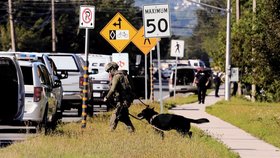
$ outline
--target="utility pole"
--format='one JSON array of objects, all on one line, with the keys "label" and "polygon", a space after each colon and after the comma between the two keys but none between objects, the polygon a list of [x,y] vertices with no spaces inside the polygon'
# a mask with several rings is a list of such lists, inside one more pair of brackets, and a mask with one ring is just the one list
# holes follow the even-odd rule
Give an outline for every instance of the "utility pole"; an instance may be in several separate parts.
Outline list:
[{"label": "utility pole", "polygon": [[230,42],[231,34],[231,0],[227,0],[227,9],[217,7],[203,3],[197,2],[193,0],[184,0],[186,1],[197,4],[207,7],[219,10],[224,11],[227,13],[227,19],[226,36],[226,62],[225,69],[226,73],[225,82],[225,100],[228,101],[229,101],[230,97],[230,83],[231,63],[231,57],[230,53],[231,41]]},{"label": "utility pole", "polygon": [[[240,0],[236,0],[236,22],[239,23],[240,17]],[[240,79],[238,82],[238,95],[242,95],[242,87]]]},{"label": "utility pole", "polygon": [[239,22],[240,16],[240,0],[236,0],[236,18],[237,24]]},{"label": "utility pole", "polygon": [[8,11],[9,17],[10,26],[10,30],[11,36],[10,34],[11,40],[12,51],[14,51],[15,53],[16,49],[15,35],[14,26],[13,20],[12,9],[12,0],[8,0],[8,7],[9,7]]},{"label": "utility pole", "polygon": [[[256,98],[256,89],[255,76],[256,78],[255,74],[255,70],[256,72],[255,68],[252,69],[253,73],[252,77],[253,75],[253,80],[251,88],[252,89],[251,92],[251,97],[252,95],[251,101],[254,102],[255,102]],[[253,18],[255,21],[256,7],[256,0],[253,0],[253,5],[252,3],[253,9]],[[254,55],[256,54],[254,46],[252,48],[253,59],[253,63],[255,63]],[[254,30],[255,29],[255,25],[253,21],[252,29]]]},{"label": "utility pole", "polygon": [[230,90],[231,92],[230,86],[231,64],[231,60],[230,55],[231,57],[230,49],[231,45],[230,41],[231,37],[231,5],[231,0],[228,0],[227,3],[227,19],[226,36],[226,63],[225,67],[226,71],[225,84],[225,100],[228,101],[230,100]]},{"label": "utility pole", "polygon": [[55,23],[55,13],[54,0],[52,0],[51,3],[52,17],[52,51],[53,53],[56,52],[56,38]]}]

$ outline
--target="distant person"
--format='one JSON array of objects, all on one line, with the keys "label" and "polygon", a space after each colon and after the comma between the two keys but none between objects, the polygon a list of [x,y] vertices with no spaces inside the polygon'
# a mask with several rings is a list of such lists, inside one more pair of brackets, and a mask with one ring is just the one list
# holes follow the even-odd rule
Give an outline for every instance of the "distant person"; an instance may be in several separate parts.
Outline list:
[{"label": "distant person", "polygon": [[197,86],[198,100],[199,104],[203,104],[205,103],[205,99],[207,88],[207,86],[209,82],[209,77],[210,77],[208,73],[203,72],[203,68],[198,68],[197,72],[194,79],[193,84]]},{"label": "distant person", "polygon": [[107,72],[112,76],[112,79],[110,84],[110,88],[108,94],[105,96],[104,101],[109,101],[114,105],[116,109],[113,112],[111,116],[110,123],[110,127],[111,131],[115,130],[119,121],[123,122],[126,125],[129,132],[134,132],[135,129],[129,117],[129,113],[128,109],[130,106],[133,100],[133,88],[132,83],[128,76],[127,72],[123,70],[118,70],[119,66],[115,62],[111,62],[106,65],[105,70]]},{"label": "distant person", "polygon": [[215,72],[214,73],[214,77],[215,91],[215,97],[219,97],[218,92],[219,94],[219,89],[222,81],[221,78],[222,74],[219,70]]}]

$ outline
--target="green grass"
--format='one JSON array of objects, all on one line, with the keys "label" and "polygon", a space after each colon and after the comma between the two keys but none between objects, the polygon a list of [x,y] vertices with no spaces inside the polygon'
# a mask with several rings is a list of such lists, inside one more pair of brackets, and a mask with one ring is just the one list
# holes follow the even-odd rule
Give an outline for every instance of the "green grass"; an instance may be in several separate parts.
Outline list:
[{"label": "green grass", "polygon": [[182,95],[174,97],[171,97],[165,100],[164,101],[164,107],[168,109],[170,109],[176,106],[183,105],[183,104],[187,104],[197,102],[197,95],[192,94],[188,96],[182,96]]},{"label": "green grass", "polygon": [[[181,158],[234,158],[238,157],[238,155],[230,151],[222,144],[213,139],[196,128],[192,128],[193,134],[193,138],[191,139],[182,137],[174,131],[165,132],[165,138],[163,141],[161,138],[145,120],[141,121],[131,118],[136,129],[136,133],[128,133],[122,123],[119,124],[115,132],[109,132],[109,121],[110,113],[104,113],[87,120],[87,126],[85,129],[81,129],[81,123],[70,123],[61,125],[51,134],[46,136],[42,135],[35,137],[19,143],[16,143],[6,148],[0,149],[0,157],[11,158],[31,157],[46,158],[52,157],[81,158],[160,158],[168,158],[172,157]],[[132,105],[130,108],[130,113],[135,115],[143,109],[143,105]],[[155,108],[155,110],[159,111],[159,104],[149,104]]]},{"label": "green grass", "polygon": [[[191,95],[176,95],[175,99],[174,97],[167,98],[169,99],[164,100],[164,107],[168,109],[175,108],[173,107],[179,106],[184,104],[188,104],[197,102],[198,100],[197,95],[193,94],[189,94]],[[208,94],[212,92],[214,90],[212,89],[207,89],[206,95],[207,94]]]},{"label": "green grass", "polygon": [[206,111],[210,114],[214,115],[236,126],[237,126],[251,134],[265,141],[278,147],[280,147],[280,131],[279,133],[280,125],[280,103],[261,103],[257,102],[253,103],[244,99],[240,98],[233,97],[230,101],[221,101],[210,107],[207,107]]}]

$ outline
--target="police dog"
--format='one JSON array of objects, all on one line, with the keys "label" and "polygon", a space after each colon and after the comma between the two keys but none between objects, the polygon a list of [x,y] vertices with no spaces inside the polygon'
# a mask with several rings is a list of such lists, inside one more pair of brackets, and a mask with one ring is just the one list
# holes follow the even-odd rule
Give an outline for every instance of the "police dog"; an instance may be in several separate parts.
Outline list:
[{"label": "police dog", "polygon": [[151,124],[155,129],[157,133],[158,132],[164,139],[164,131],[168,131],[174,129],[184,137],[188,135],[191,139],[192,133],[190,130],[190,123],[194,123],[198,124],[205,123],[209,122],[209,120],[205,118],[196,119],[192,119],[184,117],[179,115],[171,114],[159,114],[152,108],[147,107],[140,113],[137,115],[139,119],[146,119],[150,125]]}]

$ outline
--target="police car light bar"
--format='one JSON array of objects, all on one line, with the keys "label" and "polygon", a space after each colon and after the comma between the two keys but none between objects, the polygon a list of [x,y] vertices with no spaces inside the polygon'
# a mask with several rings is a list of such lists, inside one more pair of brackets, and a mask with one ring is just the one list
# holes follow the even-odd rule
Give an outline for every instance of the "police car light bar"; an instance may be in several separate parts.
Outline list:
[{"label": "police car light bar", "polygon": [[38,59],[36,55],[34,54],[17,54],[17,59],[20,60],[37,60]]}]

